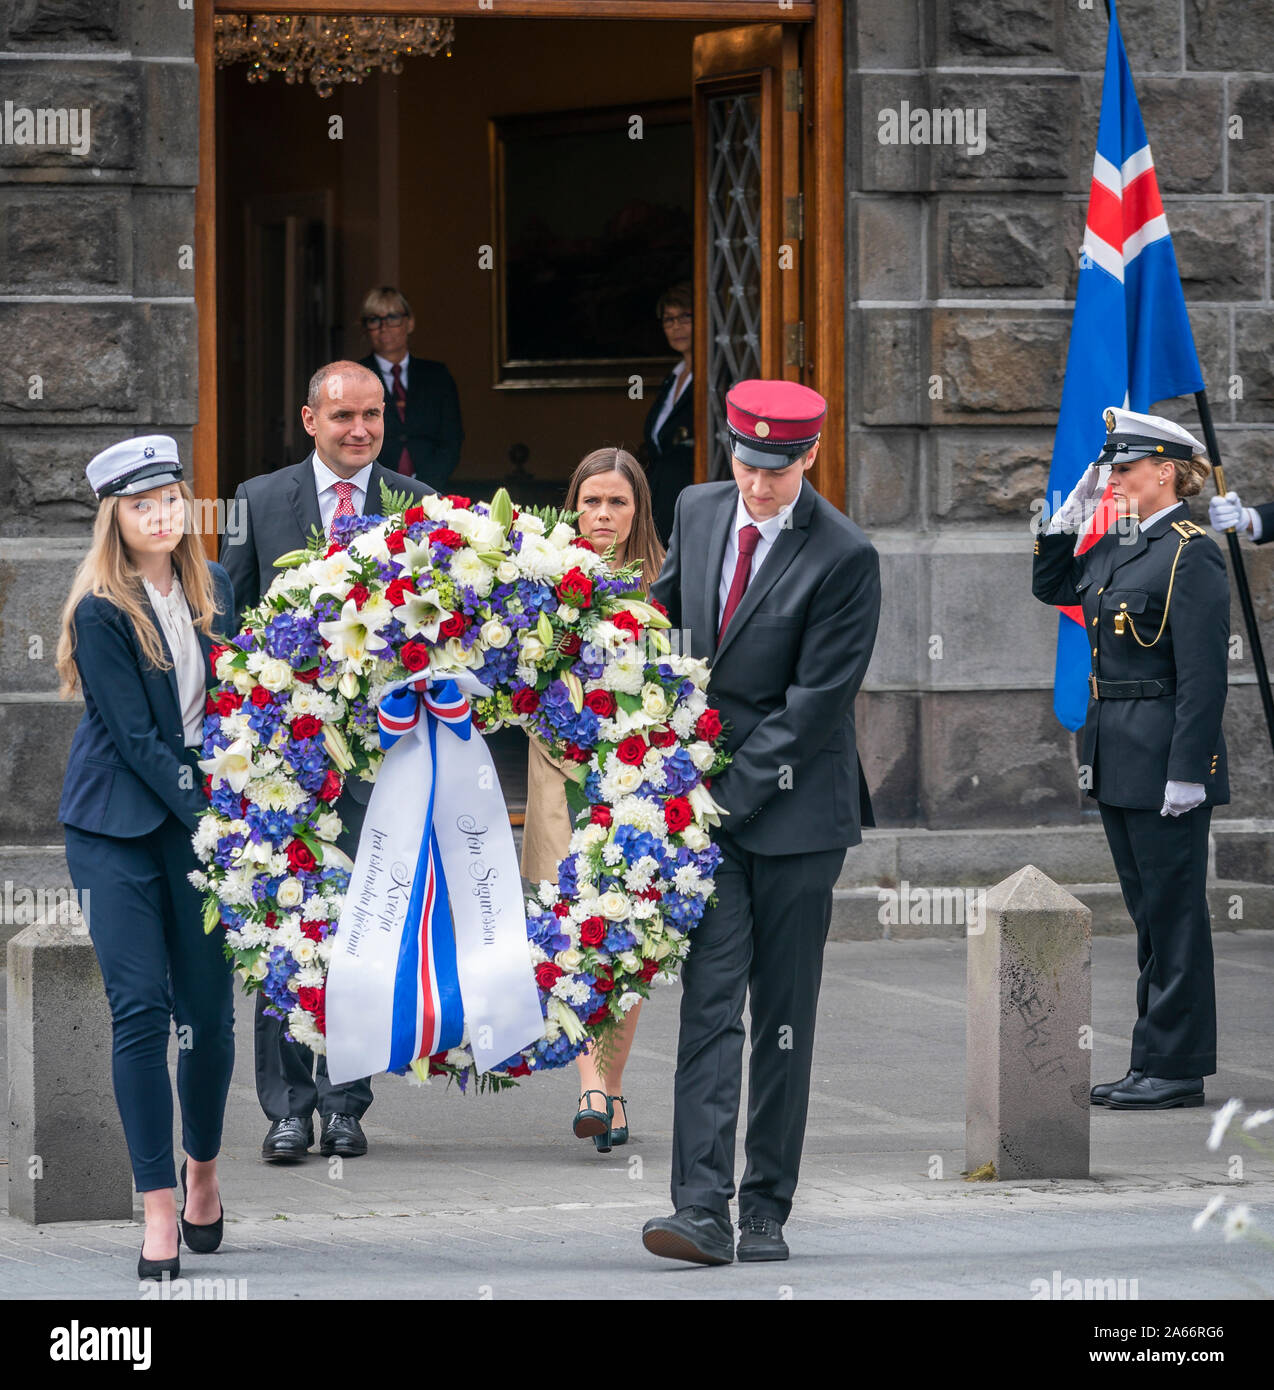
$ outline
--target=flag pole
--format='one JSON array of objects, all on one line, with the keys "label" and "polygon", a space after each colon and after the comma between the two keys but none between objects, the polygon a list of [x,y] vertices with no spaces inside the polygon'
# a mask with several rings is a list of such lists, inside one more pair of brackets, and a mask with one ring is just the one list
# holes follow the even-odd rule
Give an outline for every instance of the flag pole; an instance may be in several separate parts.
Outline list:
[{"label": "flag pole", "polygon": [[[1242,609],[1270,742],[1274,748],[1274,701],[1238,535],[1233,526],[1225,532],[1236,587]],[[1218,443],[1206,391],[1201,390],[1194,393],[1205,440],[1213,467],[1213,479],[1219,496],[1226,496],[1227,489]]]}]

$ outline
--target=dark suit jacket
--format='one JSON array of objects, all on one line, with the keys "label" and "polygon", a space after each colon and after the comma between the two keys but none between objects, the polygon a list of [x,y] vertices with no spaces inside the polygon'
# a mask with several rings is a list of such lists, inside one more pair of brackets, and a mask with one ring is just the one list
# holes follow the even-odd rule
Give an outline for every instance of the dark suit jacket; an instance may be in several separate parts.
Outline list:
[{"label": "dark suit jacket", "polygon": [[1256,505],[1254,509],[1259,516],[1262,529],[1261,539],[1256,543],[1262,544],[1274,541],[1274,502]]},{"label": "dark suit jacket", "polygon": [[[208,804],[202,789],[202,776],[193,764],[198,752],[187,751],[175,670],[163,630],[152,608],[150,613],[170,664],[166,671],[148,666],[132,625],[122,610],[105,598],[86,595],[74,613],[75,657],[83,688],[86,710],[73,736],[58,813],[59,822],[84,831],[134,839],[155,830],[171,812],[192,831]],[[235,596],[229,577],[220,565],[211,565],[216,603],[213,630],[221,638],[234,630]],[[195,629],[207,663],[213,642]],[[210,663],[204,675],[212,682]]]},{"label": "dark suit jacket", "polygon": [[[458,394],[454,379],[444,363],[408,355],[406,418],[400,421],[390,386],[386,386],[385,433],[379,461],[391,471],[396,472],[404,443],[409,451],[417,480],[427,483],[433,490],[442,492],[459,461],[463,434]],[[374,353],[370,354],[361,361],[383,381]]]},{"label": "dark suit jacket", "polygon": [[[1175,678],[1175,694],[1127,699],[1090,699],[1082,739],[1081,764],[1095,771],[1088,794],[1112,806],[1160,810],[1167,780],[1203,784],[1208,805],[1227,803],[1229,795],[1225,742],[1221,730],[1228,678],[1229,588],[1224,559],[1212,537],[1200,532],[1185,540],[1171,523],[1161,524],[1149,534],[1110,531],[1081,556],[1074,556],[1074,534],[1040,535],[1034,562],[1033,593],[1046,604],[1082,607],[1094,674],[1101,680],[1124,681]],[[1166,624],[1158,643],[1146,649],[1134,638],[1132,627],[1143,642],[1152,642],[1159,631],[1173,565],[1180,548]],[[1115,629],[1115,615],[1122,612],[1131,623],[1120,636]],[[1173,521],[1189,521],[1183,509],[1173,514]]]},{"label": "dark suit jacket", "polygon": [[[276,557],[309,544],[311,528],[323,530],[311,455],[301,463],[249,479],[238,487],[219,557],[233,583],[239,613],[258,604],[276,574]],[[407,491],[417,498],[433,493],[433,488],[373,463],[365,506],[370,513],[379,507],[381,481],[400,492]]]},{"label": "dark suit jacket", "polygon": [[688,384],[656,436],[653,426],[666,399],[673,388],[675,377],[671,371],[663,382],[644,423],[643,457],[651,490],[654,521],[662,541],[667,545],[672,533],[676,500],[684,488],[694,482],[694,383]]},{"label": "dark suit jacket", "polygon": [[666,605],[674,628],[688,629],[690,654],[711,660],[708,699],[727,722],[732,765],[711,787],[712,796],[730,812],[722,827],[743,849],[760,854],[782,855],[847,847],[861,842],[861,825],[873,823],[856,750],[853,704],[871,656],[880,614],[879,556],[863,532],[805,482],[789,520],[752,579],[718,649],[719,588],[728,535],[735,518],[739,489],[729,481],[692,486],[680,494],[669,555],[650,596]]}]

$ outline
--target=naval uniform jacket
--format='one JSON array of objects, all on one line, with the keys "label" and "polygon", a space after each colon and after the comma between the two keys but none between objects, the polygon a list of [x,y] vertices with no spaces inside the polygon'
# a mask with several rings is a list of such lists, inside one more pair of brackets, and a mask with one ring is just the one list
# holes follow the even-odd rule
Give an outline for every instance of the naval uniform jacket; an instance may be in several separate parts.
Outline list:
[{"label": "naval uniform jacket", "polygon": [[671,537],[677,498],[685,487],[694,482],[694,381],[687,385],[657,432],[653,429],[666,400],[680,378],[674,370],[665,378],[645,420],[643,429],[644,457],[651,494],[653,519],[661,539],[667,544]]},{"label": "naval uniform jacket", "polygon": [[384,438],[381,457],[395,473],[404,445],[408,451],[415,473],[415,480],[428,484],[431,490],[442,490],[458,464],[464,436],[457,387],[449,370],[443,362],[408,355],[407,361],[405,418],[400,420],[392,389],[381,372],[373,352],[360,361],[385,385]]},{"label": "naval uniform jacket", "polygon": [[805,481],[785,527],[753,575],[718,648],[719,592],[727,540],[735,521],[739,492],[732,480],[688,487],[679,497],[668,557],[649,595],[666,606],[674,629],[688,629],[690,655],[711,660],[708,700],[724,719],[732,765],[712,783],[711,794],[729,813],[721,827],[743,850],[766,855],[789,855],[847,847],[861,843],[861,826],[874,824],[856,749],[853,703],[870,661],[880,614],[879,556],[864,533]]},{"label": "naval uniform jacket", "polygon": [[[1088,795],[1115,807],[1160,810],[1168,780],[1203,785],[1208,806],[1229,802],[1225,741],[1221,729],[1228,680],[1229,588],[1224,560],[1216,543],[1179,508],[1147,533],[1122,527],[1107,533],[1082,555],[1074,555],[1074,534],[1040,535],[1036,542],[1032,585],[1035,596],[1049,605],[1081,605],[1091,661],[1090,698],[1083,732],[1081,763],[1095,771]],[[1160,684],[1124,687],[1143,692],[1132,698],[1092,697],[1093,678],[1100,684],[1148,682]],[[1137,642],[1152,643],[1163,624],[1162,637],[1150,648]],[[1155,688],[1168,689],[1168,694],[1150,695]]]},{"label": "naval uniform jacket", "polygon": [[1274,502],[1255,505],[1253,509],[1259,516],[1262,529],[1261,537],[1255,543],[1262,544],[1274,541]]},{"label": "naval uniform jacket", "polygon": [[[166,671],[148,665],[130,620],[120,608],[106,598],[86,594],[74,612],[75,657],[83,688],[85,711],[72,740],[58,813],[59,822],[87,832],[129,839],[141,837],[157,829],[171,813],[193,832],[208,803],[195,762],[200,750],[187,748],[175,669],[159,618],[145,598],[169,664]],[[235,631],[235,593],[227,573],[220,565],[211,564],[216,608],[211,627],[218,638]],[[195,628],[206,666],[205,679],[211,681],[211,639]]]}]

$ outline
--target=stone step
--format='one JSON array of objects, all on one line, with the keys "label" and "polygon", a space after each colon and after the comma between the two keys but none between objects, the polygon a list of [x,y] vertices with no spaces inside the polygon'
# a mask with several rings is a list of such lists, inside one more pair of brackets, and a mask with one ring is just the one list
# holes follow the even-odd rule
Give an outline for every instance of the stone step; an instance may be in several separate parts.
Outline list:
[{"label": "stone step", "polygon": [[0,624],[0,691],[26,693],[56,693],[58,685],[55,662],[61,612],[75,570],[87,547],[85,538],[28,538],[0,540],[0,594],[3,604],[3,620]]},{"label": "stone step", "polygon": [[[934,938],[958,939],[966,935],[966,918],[977,909],[977,890],[913,890],[904,914],[900,894],[885,888],[835,888],[829,939],[839,941]],[[1274,928],[1274,885],[1233,880],[1217,880],[1209,885],[1207,893],[1214,931]],[[1061,885],[1093,911],[1093,935],[1104,936],[1131,934],[1135,930],[1124,904],[1118,883],[1074,883]]]}]

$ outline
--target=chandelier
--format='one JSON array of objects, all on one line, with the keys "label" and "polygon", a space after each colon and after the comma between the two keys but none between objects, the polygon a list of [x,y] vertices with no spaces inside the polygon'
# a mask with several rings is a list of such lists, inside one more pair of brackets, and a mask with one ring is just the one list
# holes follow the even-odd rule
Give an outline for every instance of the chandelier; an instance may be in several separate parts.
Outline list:
[{"label": "chandelier", "polygon": [[265,82],[271,73],[282,73],[286,83],[293,84],[308,78],[321,98],[330,97],[337,82],[361,83],[376,67],[400,75],[404,56],[434,56],[444,49],[448,57],[455,32],[453,19],[420,19],[350,16],[260,15],[216,15],[214,22],[216,66],[220,68],[243,62],[249,63],[248,82]]}]

